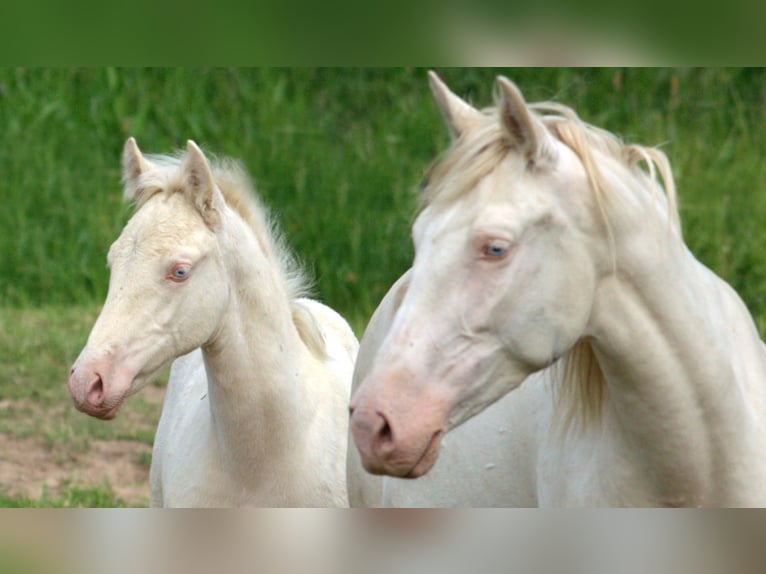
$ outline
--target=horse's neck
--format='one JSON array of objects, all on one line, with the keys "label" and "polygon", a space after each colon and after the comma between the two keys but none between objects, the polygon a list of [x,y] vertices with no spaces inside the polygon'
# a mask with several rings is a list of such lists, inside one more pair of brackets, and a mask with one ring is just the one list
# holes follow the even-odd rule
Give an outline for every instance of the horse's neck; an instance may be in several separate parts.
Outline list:
[{"label": "horse's neck", "polygon": [[212,426],[220,451],[229,469],[239,468],[251,480],[257,479],[259,469],[278,464],[287,454],[299,450],[295,442],[300,435],[301,422],[307,420],[307,404],[300,378],[303,373],[305,350],[293,322],[290,302],[283,287],[272,269],[262,269],[239,285],[216,337],[203,350],[207,370]]},{"label": "horse's neck", "polygon": [[680,241],[665,245],[655,237],[631,242],[632,252],[617,253],[619,272],[604,279],[598,287],[589,333],[594,351],[607,384],[606,424],[614,425],[610,434],[619,436],[621,446],[653,481],[658,496],[667,504],[715,504],[711,497],[725,497],[731,479],[739,458],[748,453],[747,439],[757,431],[743,427],[752,413],[749,401],[761,402],[760,382],[766,374],[763,347],[747,310],[732,289],[696,260]]}]

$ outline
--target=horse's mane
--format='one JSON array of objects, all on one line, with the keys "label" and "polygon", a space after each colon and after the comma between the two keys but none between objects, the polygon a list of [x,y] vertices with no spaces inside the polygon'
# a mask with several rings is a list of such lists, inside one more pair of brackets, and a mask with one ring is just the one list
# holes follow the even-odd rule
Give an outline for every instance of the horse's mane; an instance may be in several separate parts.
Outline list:
[{"label": "horse's mane", "polygon": [[[530,111],[546,128],[549,134],[571,149],[581,160],[603,216],[608,220],[608,202],[615,197],[602,166],[605,159],[614,168],[623,170],[623,176],[635,179],[642,189],[649,191],[657,198],[664,197],[668,214],[674,226],[680,231],[675,185],[670,164],[665,154],[657,148],[625,143],[613,133],[584,122],[572,108],[556,102],[540,102],[529,105]],[[454,140],[448,150],[429,169],[420,193],[421,205],[426,206],[436,202],[447,203],[454,201],[469,191],[513,151],[514,147],[505,135],[499,115],[500,105],[482,109],[476,125]],[[642,162],[647,166],[648,174],[639,167]]]},{"label": "horse's mane", "polygon": [[[529,105],[530,113],[543,124],[549,134],[572,150],[582,162],[613,248],[612,214],[622,192],[611,181],[629,182],[629,188],[637,193],[649,193],[662,203],[670,224],[680,237],[681,231],[674,180],[669,162],[665,154],[657,148],[625,143],[612,133],[584,122],[572,108],[555,102],[541,102]],[[504,133],[500,116],[500,104],[482,110],[474,126],[453,141],[449,149],[430,167],[420,191],[421,208],[436,204],[450,204],[471,190],[515,149]],[[586,339],[581,339],[551,368],[551,375],[556,384],[556,404],[562,415],[559,419],[563,434],[571,427],[583,427],[601,420],[606,392],[604,377],[590,344]]]},{"label": "horse's mane", "polygon": [[[240,163],[232,159],[212,157],[209,161],[214,180],[222,194],[225,202],[252,230],[264,253],[275,267],[284,285],[292,306],[293,318],[301,338],[314,353],[322,357],[326,351],[320,330],[313,318],[302,312],[302,308],[294,303],[295,299],[306,296],[310,293],[312,286],[305,272],[288,246],[275,219],[256,193],[250,178]],[[147,155],[146,159],[156,168],[142,174],[137,187],[133,190],[126,189],[126,195],[132,195],[137,211],[153,196],[159,193],[172,193],[183,191],[182,170],[183,153],[173,155]]]}]

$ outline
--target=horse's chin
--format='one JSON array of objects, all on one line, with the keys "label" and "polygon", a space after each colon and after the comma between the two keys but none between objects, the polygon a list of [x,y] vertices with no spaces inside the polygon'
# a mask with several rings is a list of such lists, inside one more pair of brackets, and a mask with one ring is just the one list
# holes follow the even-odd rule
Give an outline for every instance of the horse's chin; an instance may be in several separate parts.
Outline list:
[{"label": "horse's chin", "polygon": [[[156,373],[152,372],[147,375],[141,374],[132,378],[129,383],[120,385],[125,390],[111,398],[99,407],[88,410],[80,409],[88,414],[97,418],[104,420],[111,420],[116,418],[126,399],[136,394],[145,387],[156,377]],[[157,369],[157,373],[162,369]]]},{"label": "horse's chin", "polygon": [[95,415],[102,420],[109,421],[113,419],[117,418],[117,413],[119,413],[122,406],[123,401],[122,400],[110,409],[101,415]]},{"label": "horse's chin", "polygon": [[363,465],[368,472],[377,475],[389,475],[397,478],[416,479],[428,473],[434,466],[439,456],[441,441],[444,432],[440,430],[434,433],[425,447],[414,461],[410,458],[392,456],[387,459],[370,459],[362,455]]},{"label": "horse's chin", "polygon": [[120,396],[110,399],[107,404],[102,404],[97,406],[86,403],[78,404],[76,402],[75,406],[78,410],[88,415],[101,420],[112,420],[116,418],[123,405],[128,393],[122,393]]},{"label": "horse's chin", "polygon": [[116,418],[120,411],[127,395],[128,394],[123,394],[119,397],[109,401],[109,405],[103,405],[98,407],[94,407],[89,405],[77,405],[77,409],[82,412],[95,418],[100,419],[105,421],[109,421]]},{"label": "horse's chin", "polygon": [[432,437],[422,454],[420,458],[404,477],[412,479],[418,478],[428,473],[433,467],[438,459],[443,431],[437,431]]}]

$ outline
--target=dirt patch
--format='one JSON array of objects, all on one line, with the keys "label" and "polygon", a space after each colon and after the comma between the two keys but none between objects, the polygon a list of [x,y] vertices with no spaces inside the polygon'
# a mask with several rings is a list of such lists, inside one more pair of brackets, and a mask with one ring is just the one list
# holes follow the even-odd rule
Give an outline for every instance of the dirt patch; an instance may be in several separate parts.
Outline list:
[{"label": "dirt patch", "polygon": [[[128,402],[116,420],[97,424],[111,425],[109,433],[118,437],[98,437],[86,432],[87,416],[75,411],[67,397],[55,406],[47,409],[29,399],[11,400],[0,400],[0,416],[3,422],[0,434],[0,487],[6,496],[39,500],[45,490],[50,498],[56,498],[66,485],[84,488],[103,487],[107,482],[115,496],[130,506],[149,506],[149,488],[148,479],[152,448],[146,441],[119,438],[120,434],[137,431],[150,437],[156,428],[164,395],[164,388],[149,385]],[[75,421],[78,426],[75,430],[71,421]]]},{"label": "dirt patch", "polygon": [[55,451],[46,447],[43,440],[35,438],[19,438],[0,433],[0,481],[9,496],[39,499],[45,486],[50,496],[55,496],[63,485],[67,484],[85,487],[101,487],[107,480],[116,496],[132,506],[147,506],[149,499],[148,475],[149,469],[147,463],[151,453],[151,446],[134,441],[111,440],[107,441],[91,440],[89,450],[84,453]]}]

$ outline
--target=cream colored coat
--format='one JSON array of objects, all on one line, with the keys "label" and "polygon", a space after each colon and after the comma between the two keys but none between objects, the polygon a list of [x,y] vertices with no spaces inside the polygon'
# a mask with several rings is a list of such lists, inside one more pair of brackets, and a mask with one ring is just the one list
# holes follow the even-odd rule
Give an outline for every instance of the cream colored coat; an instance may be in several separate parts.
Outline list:
[{"label": "cream colored coat", "polygon": [[416,255],[405,290],[397,286],[365,335],[353,385],[351,429],[365,469],[403,478],[384,481],[361,474],[356,454],[350,461],[352,502],[432,505],[657,506],[766,506],[766,351],[748,310],[733,289],[695,258],[683,241],[675,203],[675,190],[669,163],[660,150],[625,144],[611,134],[583,123],[571,109],[555,104],[527,105],[517,87],[503,77],[497,80],[498,106],[480,113],[451,92],[432,74],[432,88],[455,139],[452,147],[432,170],[425,188],[425,205],[412,228]]},{"label": "cream colored coat", "polygon": [[191,141],[183,159],[143,157],[132,138],[126,143],[123,162],[126,193],[139,207],[109,252],[111,275],[107,301],[69,377],[69,390],[79,410],[107,420],[116,416],[125,398],[136,392],[175,358],[153,450],[151,473],[151,503],[156,506],[344,506],[348,504],[345,475],[350,381],[358,344],[349,326],[337,313],[317,302],[299,297],[302,283],[242,171],[233,164],[210,165],[200,149]]}]

